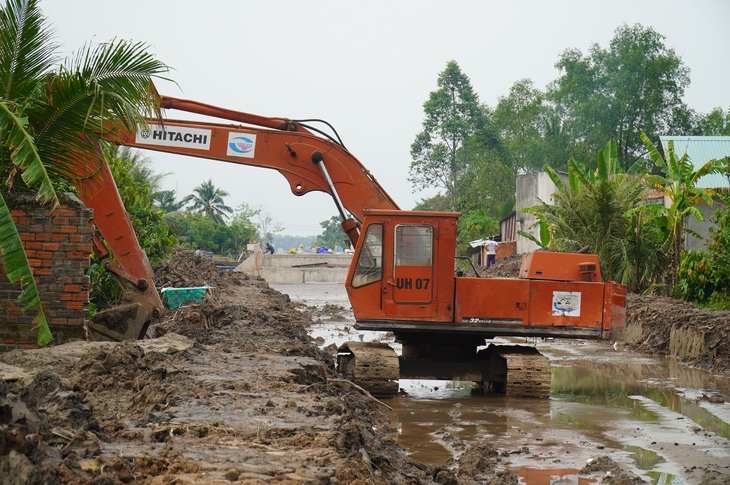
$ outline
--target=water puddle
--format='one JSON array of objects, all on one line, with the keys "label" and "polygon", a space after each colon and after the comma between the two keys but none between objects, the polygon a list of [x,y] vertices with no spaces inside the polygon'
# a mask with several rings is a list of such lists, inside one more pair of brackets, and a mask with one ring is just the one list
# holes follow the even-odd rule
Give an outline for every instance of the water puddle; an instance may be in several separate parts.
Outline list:
[{"label": "water puddle", "polygon": [[[473,383],[442,381],[401,380],[402,395],[385,401],[392,407],[390,418],[396,432],[395,438],[416,459],[434,467],[458,457],[470,443],[487,440],[504,453],[503,464],[526,485],[557,484],[579,485],[596,482],[578,473],[589,460],[605,454],[626,466],[649,483],[666,485],[700,483],[703,472],[716,470],[730,475],[730,375],[716,375],[657,358],[620,351],[601,343],[577,341],[547,341],[538,343],[539,350],[551,359],[553,370],[551,396],[549,400],[514,399],[499,395],[472,394]],[[313,328],[312,334],[323,347],[333,343],[338,345],[347,340],[392,341],[385,333],[358,332],[352,328],[353,320],[349,316],[341,321],[322,321]],[[283,285],[277,289],[308,305],[339,304],[349,309],[346,294],[335,286],[314,288],[310,285]]]}]

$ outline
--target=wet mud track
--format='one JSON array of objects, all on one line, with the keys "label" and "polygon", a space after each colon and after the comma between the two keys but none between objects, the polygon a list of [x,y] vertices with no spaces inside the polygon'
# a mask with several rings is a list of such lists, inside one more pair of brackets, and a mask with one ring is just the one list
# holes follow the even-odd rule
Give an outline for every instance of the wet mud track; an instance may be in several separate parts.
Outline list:
[{"label": "wet mud track", "polygon": [[[730,483],[730,374],[693,368],[671,359],[631,352],[625,346],[586,341],[513,339],[503,342],[534,345],[550,358],[553,369],[553,382],[550,400],[515,399],[497,395],[472,395],[470,383],[435,381],[400,381],[403,392],[399,397],[385,401],[394,408],[389,414],[397,433],[396,440],[405,447],[413,458],[430,465],[448,464],[475,443],[488,442],[498,450],[501,458],[497,466],[506,468],[524,484],[585,483],[592,479],[610,480],[606,475],[612,469],[601,462],[603,456],[623,466],[641,483],[703,484]],[[322,345],[349,339],[388,340],[386,335],[356,332],[352,328],[352,317],[345,311],[331,319],[322,318],[312,331]],[[347,309],[347,297],[334,286],[318,285],[280,285],[278,289],[291,295],[292,299],[316,306],[337,302]],[[593,473],[586,473],[592,468],[589,462],[597,465]]]}]

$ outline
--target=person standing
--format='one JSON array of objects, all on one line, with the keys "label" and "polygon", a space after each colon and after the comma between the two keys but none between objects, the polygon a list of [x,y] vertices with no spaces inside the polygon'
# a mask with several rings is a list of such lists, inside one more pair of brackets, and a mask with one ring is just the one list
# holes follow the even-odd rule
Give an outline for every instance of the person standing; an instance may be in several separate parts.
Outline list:
[{"label": "person standing", "polygon": [[487,251],[487,261],[486,267],[488,268],[496,262],[496,251],[498,244],[492,235],[485,244]]}]

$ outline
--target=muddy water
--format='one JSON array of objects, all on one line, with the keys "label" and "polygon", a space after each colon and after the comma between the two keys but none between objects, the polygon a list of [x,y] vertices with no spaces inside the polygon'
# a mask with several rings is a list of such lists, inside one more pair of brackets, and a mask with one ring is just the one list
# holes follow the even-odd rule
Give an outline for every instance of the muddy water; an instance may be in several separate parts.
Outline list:
[{"label": "muddy water", "polygon": [[[550,400],[513,399],[498,395],[472,394],[472,383],[441,381],[400,381],[401,395],[387,401],[396,438],[416,459],[431,465],[444,464],[475,440],[487,440],[503,451],[503,463],[525,484],[576,484],[591,483],[578,472],[590,460],[605,454],[625,465],[650,484],[702,484],[707,470],[730,476],[730,377],[688,368],[670,360],[631,353],[604,343],[565,340],[531,341],[521,339],[504,342],[535,345],[550,358],[554,370]],[[321,283],[271,286],[310,306],[341,305],[347,309],[344,318],[316,324],[311,334],[324,346],[351,340],[392,342],[392,338],[380,333],[355,331],[345,291],[341,285]]]}]

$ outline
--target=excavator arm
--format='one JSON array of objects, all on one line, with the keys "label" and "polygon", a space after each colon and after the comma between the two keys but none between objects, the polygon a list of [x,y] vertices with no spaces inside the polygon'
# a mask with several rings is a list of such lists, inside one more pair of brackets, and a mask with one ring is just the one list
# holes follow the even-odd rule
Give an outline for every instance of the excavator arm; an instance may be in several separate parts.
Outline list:
[{"label": "excavator arm", "polygon": [[[343,221],[343,228],[354,246],[357,242],[361,222],[367,209],[399,209],[397,205],[366,168],[340,143],[334,139],[316,134],[314,129],[296,120],[265,117],[178,98],[162,97],[162,108],[211,117],[218,121],[194,121],[178,119],[153,120],[133,131],[118,128],[107,131],[106,138],[116,144],[193,157],[278,170],[285,178],[293,195],[301,196],[313,191],[330,193]],[[145,253],[140,246],[108,166],[103,159],[91,158],[77,161],[73,181],[83,202],[94,211],[94,221],[102,238],[95,237],[94,250],[123,291],[123,303],[119,306],[97,314],[88,325],[92,338],[118,340],[143,338],[152,319],[160,317],[165,310],[153,281],[153,271]],[[107,246],[116,259],[109,258]]]}]

